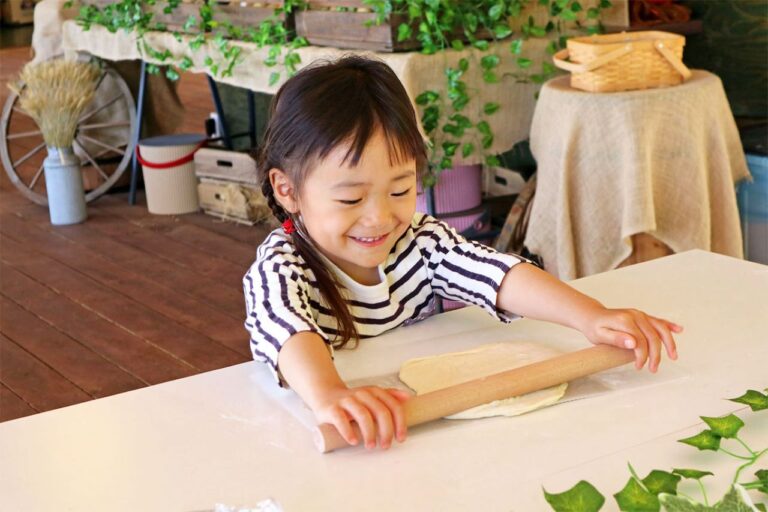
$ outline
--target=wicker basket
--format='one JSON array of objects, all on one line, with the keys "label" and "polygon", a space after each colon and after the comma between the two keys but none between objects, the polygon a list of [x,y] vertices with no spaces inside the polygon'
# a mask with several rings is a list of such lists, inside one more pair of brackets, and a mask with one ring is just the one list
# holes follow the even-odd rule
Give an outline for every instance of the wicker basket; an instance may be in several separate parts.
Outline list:
[{"label": "wicker basket", "polygon": [[683,47],[686,39],[680,35],[659,31],[640,31],[634,32],[574,38],[568,40],[566,49],[554,54],[554,64],[560,68],[571,71],[571,87],[592,92],[607,92],[635,90],[677,85],[691,76],[691,72],[682,62]]}]

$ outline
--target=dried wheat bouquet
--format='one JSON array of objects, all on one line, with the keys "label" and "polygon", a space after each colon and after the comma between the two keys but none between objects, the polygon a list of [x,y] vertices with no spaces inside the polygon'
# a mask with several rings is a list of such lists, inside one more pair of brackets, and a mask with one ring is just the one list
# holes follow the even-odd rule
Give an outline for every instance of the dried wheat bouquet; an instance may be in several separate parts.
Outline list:
[{"label": "dried wheat bouquet", "polygon": [[101,72],[98,66],[90,63],[59,59],[33,64],[26,64],[19,76],[22,86],[9,83],[9,87],[20,96],[20,108],[33,118],[40,129],[48,147],[67,148],[72,146],[79,118],[88,104],[92,101]]}]

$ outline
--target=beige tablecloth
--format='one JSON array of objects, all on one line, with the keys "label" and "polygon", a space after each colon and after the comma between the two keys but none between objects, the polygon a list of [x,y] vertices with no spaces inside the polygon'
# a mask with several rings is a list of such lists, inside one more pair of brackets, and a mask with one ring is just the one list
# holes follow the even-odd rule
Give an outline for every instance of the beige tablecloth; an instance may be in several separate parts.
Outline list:
[{"label": "beige tablecloth", "polygon": [[691,79],[676,87],[616,93],[589,93],[569,88],[569,77],[554,78],[542,87],[531,129],[531,149],[538,165],[538,181],[525,243],[530,250],[543,258],[546,268],[562,279],[577,278],[613,269],[632,252],[631,235],[647,232],[677,252],[693,249],[702,249],[743,258],[742,240],[734,187],[736,182],[749,176],[737,129],[719,77],[707,72],[695,70]]}]

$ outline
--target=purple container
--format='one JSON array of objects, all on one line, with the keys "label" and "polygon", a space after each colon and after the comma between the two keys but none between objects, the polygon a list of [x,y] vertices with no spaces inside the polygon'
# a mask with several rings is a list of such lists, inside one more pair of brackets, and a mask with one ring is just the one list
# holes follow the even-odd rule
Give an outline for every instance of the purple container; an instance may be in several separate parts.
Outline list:
[{"label": "purple container", "polygon": [[[482,201],[482,164],[458,166],[445,170],[439,175],[437,184],[434,188],[435,210],[438,215],[467,210],[479,207]],[[477,213],[455,217],[445,217],[443,220],[458,231],[461,232],[473,227],[480,232],[489,226],[478,225],[483,213]],[[420,212],[426,212],[426,197],[419,182],[416,210]]]}]

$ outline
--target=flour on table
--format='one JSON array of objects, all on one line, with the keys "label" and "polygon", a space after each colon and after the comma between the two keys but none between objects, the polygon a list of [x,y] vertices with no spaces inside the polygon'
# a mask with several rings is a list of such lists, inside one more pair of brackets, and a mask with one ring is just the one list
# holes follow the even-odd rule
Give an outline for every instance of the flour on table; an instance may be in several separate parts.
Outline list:
[{"label": "flour on table", "polygon": [[[399,375],[400,380],[420,395],[429,392],[526,365],[560,355],[559,351],[534,343],[509,341],[509,342],[484,345],[469,351],[451,353],[409,360],[402,364]],[[471,419],[496,416],[515,416],[556,403],[566,393],[567,383],[515,397],[492,402],[446,417],[450,419]]]}]

